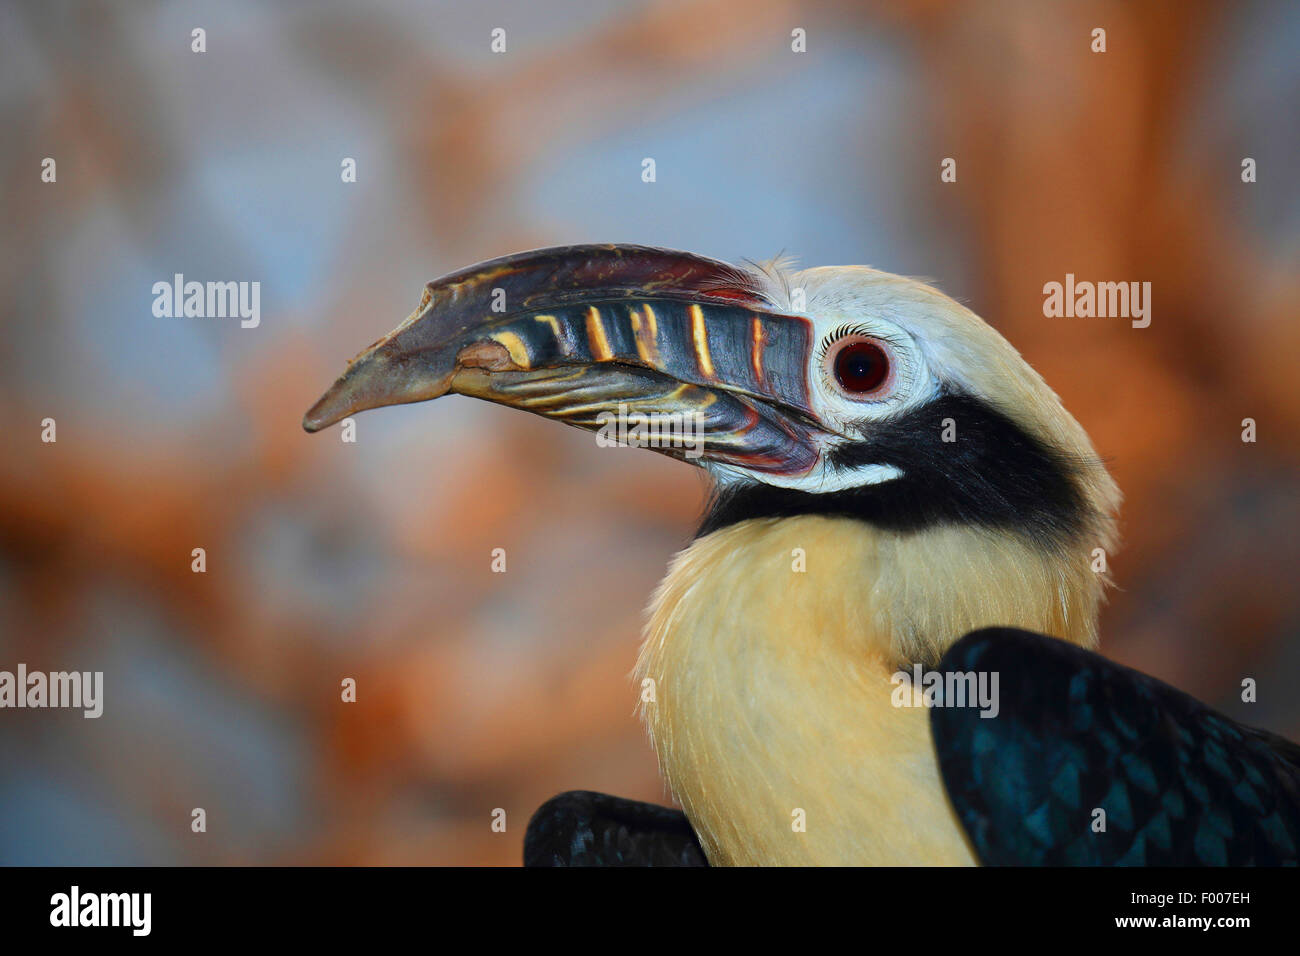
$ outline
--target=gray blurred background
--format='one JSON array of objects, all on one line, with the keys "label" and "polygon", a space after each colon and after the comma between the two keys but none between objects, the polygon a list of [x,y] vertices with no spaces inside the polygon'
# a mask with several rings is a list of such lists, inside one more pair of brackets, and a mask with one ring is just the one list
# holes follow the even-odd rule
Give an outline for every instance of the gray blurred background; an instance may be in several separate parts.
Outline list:
[{"label": "gray blurred background", "polygon": [[[587,434],[464,398],[359,417],[357,443],[301,433],[300,416],[350,358],[412,310],[427,279],[479,260],[542,245],[603,240],[659,244],[733,260],[791,253],[808,265],[859,263],[930,278],[998,326],[1039,370],[1089,431],[1125,491],[1124,550],[1111,562],[1119,586],[1103,619],[1104,650],[1254,724],[1300,738],[1300,503],[1297,498],[1300,421],[1300,5],[1292,2],[880,3],[681,0],[659,2],[33,2],[0,4],[0,639],[0,669],[104,670],[105,713],[0,710],[0,863],[517,863],[527,815],[554,792],[582,787],[666,802],[629,683],[644,603],[672,553],[688,542],[704,498],[699,474],[644,450],[600,450]],[[1044,318],[1042,285],[1069,272],[1083,279],[1153,282],[1153,322]],[[260,281],[261,323],[153,316],[153,282],[187,279]],[[358,703],[340,703],[339,680],[357,679]],[[489,572],[494,547],[509,552],[508,574]],[[958,160],[958,182],[940,183],[942,158]],[[1258,680],[1258,703],[1240,701],[1242,678]],[[192,548],[207,549],[207,573],[191,573]],[[207,833],[190,832],[192,808],[207,810]],[[1257,160],[1258,183],[1241,182],[1242,158]],[[58,443],[40,442],[43,418],[56,419]],[[1090,52],[1094,27],[1107,29],[1107,53]],[[357,183],[340,181],[343,158],[357,160]],[[1240,441],[1245,417],[1257,420],[1258,443]],[[656,159],[657,182],[641,182],[642,158]],[[44,157],[57,160],[57,182],[40,181]],[[793,29],[807,30],[807,53],[791,52]],[[490,52],[495,27],[506,30],[507,53]],[[193,28],[206,29],[206,53],[191,52]],[[504,835],[489,828],[496,807],[508,812]]]}]

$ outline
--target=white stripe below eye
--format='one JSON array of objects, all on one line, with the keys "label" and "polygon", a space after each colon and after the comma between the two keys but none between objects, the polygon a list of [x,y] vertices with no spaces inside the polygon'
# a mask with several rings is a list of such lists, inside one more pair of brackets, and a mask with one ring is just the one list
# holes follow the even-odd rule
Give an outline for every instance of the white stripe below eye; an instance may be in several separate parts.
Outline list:
[{"label": "white stripe below eye", "polygon": [[821,462],[813,471],[801,476],[784,476],[753,471],[706,460],[703,465],[721,485],[742,481],[756,481],[777,487],[789,488],[815,494],[834,492],[880,484],[903,477],[905,472],[895,466],[884,464],[871,464],[848,470],[827,469]]}]

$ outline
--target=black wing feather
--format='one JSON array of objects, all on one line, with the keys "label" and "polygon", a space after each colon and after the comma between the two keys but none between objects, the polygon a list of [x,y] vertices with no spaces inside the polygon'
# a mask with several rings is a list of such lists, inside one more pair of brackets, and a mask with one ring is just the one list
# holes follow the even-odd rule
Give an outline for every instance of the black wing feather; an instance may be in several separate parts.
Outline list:
[{"label": "black wing feather", "polygon": [[[994,865],[1296,865],[1300,856],[1300,747],[1270,733],[1238,724],[1167,684],[1060,640],[1010,628],[993,628],[969,633],[943,656],[940,671],[999,673],[999,716],[981,719],[977,708],[935,707],[930,716],[942,776],[954,808],[982,862]],[[1105,810],[1105,832],[1093,832],[1095,809]]]},{"label": "black wing feather", "polygon": [[709,866],[708,862],[684,814],[669,808],[587,791],[570,791],[552,798],[537,810],[527,828],[524,846],[524,866],[529,867],[600,866]]}]

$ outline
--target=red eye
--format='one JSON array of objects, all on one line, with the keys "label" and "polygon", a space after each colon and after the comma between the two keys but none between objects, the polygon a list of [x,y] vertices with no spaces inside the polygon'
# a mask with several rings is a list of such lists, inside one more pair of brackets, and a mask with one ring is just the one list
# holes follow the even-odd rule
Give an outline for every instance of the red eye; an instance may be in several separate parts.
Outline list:
[{"label": "red eye", "polygon": [[859,335],[845,339],[835,347],[829,358],[829,365],[836,382],[849,398],[863,398],[879,391],[890,379],[891,368],[889,356],[885,349],[874,340]]}]

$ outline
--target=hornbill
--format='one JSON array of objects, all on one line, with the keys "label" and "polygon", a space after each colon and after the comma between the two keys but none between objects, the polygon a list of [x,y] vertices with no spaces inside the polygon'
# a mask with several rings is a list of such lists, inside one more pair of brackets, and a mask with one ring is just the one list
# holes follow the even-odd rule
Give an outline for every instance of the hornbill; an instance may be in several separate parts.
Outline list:
[{"label": "hornbill", "polygon": [[[667,784],[685,812],[579,791],[555,797],[534,816],[525,839],[526,864],[1193,864],[1296,863],[1300,841],[1300,749],[1276,736],[1238,724],[1166,685],[1092,652],[1120,494],[1083,429],[1012,345],[971,311],[923,283],[859,266],[796,270],[782,262],[740,267],[683,252],[631,245],[582,245],[538,250],[485,262],[429,283],[417,308],[398,328],[361,353],[303,419],[312,433],[363,409],[460,393],[527,410],[594,432],[630,419],[632,445],[652,420],[683,426],[655,431],[661,452],[702,466],[714,480],[711,502],[694,542],[675,557],[651,601],[635,677],[643,689],[641,712]],[[984,678],[995,699],[978,708],[963,693]]]}]

